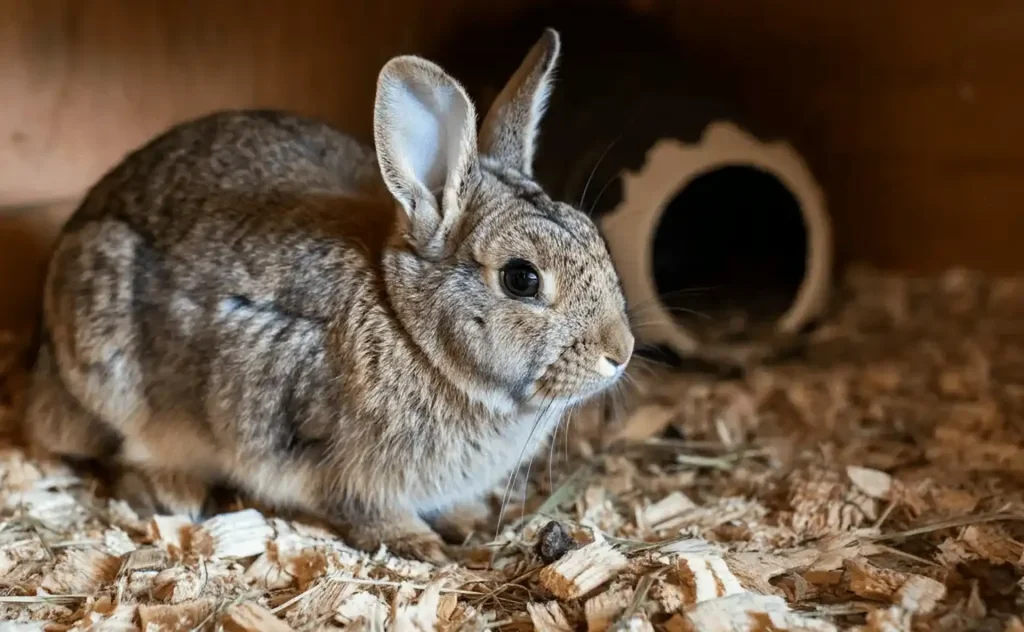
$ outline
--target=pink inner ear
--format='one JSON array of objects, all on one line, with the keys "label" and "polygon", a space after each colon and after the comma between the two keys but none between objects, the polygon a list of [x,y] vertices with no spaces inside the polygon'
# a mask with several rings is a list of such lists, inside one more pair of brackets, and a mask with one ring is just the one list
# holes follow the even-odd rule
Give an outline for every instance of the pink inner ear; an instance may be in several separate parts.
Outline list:
[{"label": "pink inner ear", "polygon": [[455,82],[437,69],[423,69],[414,65],[410,68],[396,69],[388,81],[382,83],[378,106],[378,114],[384,127],[380,130],[382,143],[378,150],[382,157],[396,166],[397,172],[392,176],[403,181],[392,183],[403,190],[416,190],[437,196],[443,192],[446,186],[462,175],[455,171],[463,169],[468,157],[463,154],[475,150],[475,116],[470,102]]}]

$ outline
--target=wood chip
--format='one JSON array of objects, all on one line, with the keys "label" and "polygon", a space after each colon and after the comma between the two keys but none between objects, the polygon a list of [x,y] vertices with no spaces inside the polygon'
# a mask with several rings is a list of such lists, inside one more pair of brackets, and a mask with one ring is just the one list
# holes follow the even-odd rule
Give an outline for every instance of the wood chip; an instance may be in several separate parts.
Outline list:
[{"label": "wood chip", "polygon": [[152,518],[149,525],[150,538],[163,546],[165,550],[176,556],[180,556],[190,542],[195,525],[188,517],[175,515],[157,515]]},{"label": "wood chip", "polygon": [[50,573],[45,576],[40,583],[40,587],[52,594],[74,594],[91,593],[97,590],[115,577],[121,565],[121,559],[94,548],[86,549],[70,549],[60,553],[57,563]]},{"label": "wood chip", "polygon": [[1020,565],[1024,551],[1024,545],[1011,538],[1001,526],[992,524],[968,525],[963,531],[960,538],[964,545],[978,557],[994,564],[1001,564]]},{"label": "wood chip", "polygon": [[816,558],[810,550],[810,554],[790,556],[765,552],[746,552],[729,553],[724,557],[728,566],[743,586],[751,590],[765,594],[771,594],[776,591],[775,587],[771,584],[771,580],[801,566],[807,566],[809,561]]},{"label": "wood chip", "polygon": [[265,551],[268,543],[274,536],[274,530],[261,513],[253,508],[241,511],[218,515],[205,522],[194,532],[192,541],[193,549],[200,554],[213,559],[242,558],[259,555]]},{"label": "wood chip", "polygon": [[438,613],[440,602],[440,592],[445,582],[443,576],[437,578],[421,592],[417,600],[413,603],[402,603],[393,609],[391,628],[394,632],[430,632],[436,629],[438,621]]},{"label": "wood chip", "polygon": [[651,504],[645,508],[638,518],[638,525],[645,530],[658,530],[663,523],[697,507],[693,501],[680,491],[674,491],[659,501]]},{"label": "wood chip", "polygon": [[673,408],[660,405],[648,405],[639,407],[627,420],[621,430],[616,436],[616,440],[636,442],[661,435],[667,428],[678,412]]},{"label": "wood chip", "polygon": [[630,604],[634,595],[634,588],[624,585],[609,588],[609,589],[587,600],[584,605],[585,618],[589,632],[602,632],[610,627],[615,620],[623,613]]},{"label": "wood chip", "polygon": [[171,561],[166,551],[155,547],[145,547],[136,549],[128,555],[126,563],[128,571],[161,570],[166,568]]},{"label": "wood chip", "polygon": [[366,591],[361,591],[353,594],[343,601],[337,609],[335,620],[339,623],[357,628],[361,627],[371,630],[383,630],[390,613],[390,609],[378,596]]},{"label": "wood chip", "polygon": [[[507,515],[534,514],[527,521],[505,522],[497,542],[478,532],[453,564],[442,567],[351,548],[333,531],[314,519],[276,516],[254,504],[238,503],[230,512],[198,526],[182,515],[141,519],[124,502],[99,495],[97,482],[50,461],[35,460],[0,436],[0,621],[32,630],[289,629],[325,632],[338,629],[473,632],[496,629],[707,630],[890,632],[989,628],[1024,632],[1016,607],[1024,600],[1024,548],[1021,537],[1024,486],[1024,279],[999,280],[958,273],[934,280],[859,274],[850,275],[833,312],[806,340],[799,356],[781,364],[749,366],[745,375],[726,379],[635,365],[629,384],[613,401],[585,406],[520,481]],[[0,347],[0,425],[11,419],[28,376],[7,376]],[[535,546],[551,518],[545,548]]]},{"label": "wood chip", "polygon": [[213,599],[208,598],[175,605],[140,605],[138,609],[138,616],[142,632],[175,632],[179,630],[190,630],[209,620],[214,612],[215,604]]},{"label": "wood chip", "polygon": [[251,602],[234,605],[226,611],[220,620],[225,632],[291,632],[292,628],[283,621],[258,604]]},{"label": "wood chip", "polygon": [[857,626],[853,628],[854,632],[902,632],[906,630],[912,630],[912,614],[897,606],[888,608],[875,610],[868,613],[867,622],[862,626]]},{"label": "wood chip", "polygon": [[862,492],[875,499],[886,500],[890,498],[892,486],[892,480],[891,476],[879,470],[851,465],[846,467],[846,472],[850,479]]},{"label": "wood chip", "polygon": [[541,584],[558,598],[565,600],[574,599],[585,595],[610,580],[628,564],[628,560],[607,541],[597,541],[569,553],[556,562],[545,567],[541,571],[539,577]]},{"label": "wood chip", "polygon": [[447,593],[440,596],[437,610],[438,618],[444,623],[448,623],[452,621],[453,616],[458,608],[459,602],[457,595],[451,593]]},{"label": "wood chip", "polygon": [[938,603],[946,595],[946,587],[941,583],[933,579],[919,575],[912,575],[896,593],[896,602],[906,611],[917,614],[927,614],[932,612]]},{"label": "wood chip", "polygon": [[52,490],[44,488],[36,489],[12,494],[6,499],[5,506],[8,510],[21,512],[45,525],[56,530],[71,530],[84,516],[84,512],[73,495],[62,490]]},{"label": "wood chip", "polygon": [[531,603],[527,604],[527,611],[535,629],[539,632],[571,632],[575,629],[569,623],[562,609],[557,602],[551,601],[542,603]]},{"label": "wood chip", "polygon": [[744,592],[742,585],[721,557],[708,555],[680,555],[677,559],[675,570],[675,577],[682,592],[683,606],[688,606],[738,593]]},{"label": "wood chip", "polygon": [[863,598],[888,602],[895,601],[897,592],[907,581],[908,577],[905,573],[877,567],[864,559],[847,560],[845,567],[848,586],[853,593]]},{"label": "wood chip", "polygon": [[152,579],[150,591],[153,597],[165,603],[177,604],[193,601],[201,596],[204,588],[209,580],[209,569],[192,568],[181,566],[175,566],[161,571]]},{"label": "wood chip", "polygon": [[268,543],[265,550],[250,566],[245,573],[246,579],[269,590],[279,590],[293,586],[300,591],[304,591],[318,579],[324,576],[329,568],[328,555],[323,546],[307,538],[293,534],[288,534]]},{"label": "wood chip", "polygon": [[137,546],[128,534],[119,528],[115,527],[105,531],[103,535],[103,548],[108,554],[119,557],[137,550]]},{"label": "wood chip", "polygon": [[835,632],[836,627],[827,622],[800,616],[790,611],[783,599],[773,596],[758,595],[754,593],[744,592],[700,603],[683,617],[681,630],[688,632],[761,632],[768,630],[779,632]]},{"label": "wood chip", "polygon": [[286,616],[292,626],[297,629],[308,628],[313,622],[335,617],[340,612],[342,607],[352,596],[361,591],[362,586],[344,581],[340,578],[325,578],[297,596],[298,601],[286,611]]},{"label": "wood chip", "polygon": [[137,614],[138,607],[133,604],[123,604],[118,606],[111,612],[90,622],[92,624],[90,629],[96,630],[96,632],[135,632],[137,628],[134,622]]}]

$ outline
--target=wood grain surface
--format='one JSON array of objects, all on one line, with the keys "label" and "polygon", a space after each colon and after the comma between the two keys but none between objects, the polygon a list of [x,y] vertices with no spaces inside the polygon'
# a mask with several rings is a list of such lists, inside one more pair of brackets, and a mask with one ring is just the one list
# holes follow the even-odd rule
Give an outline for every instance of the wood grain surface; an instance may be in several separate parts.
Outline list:
[{"label": "wood grain surface", "polygon": [[[995,272],[1024,271],[1024,6],[1019,0],[929,3],[918,0],[867,0],[863,2],[635,0],[631,4],[672,24],[688,56],[714,77],[721,91],[787,134],[808,159],[827,191],[842,261],[858,260],[889,268],[927,273],[958,264]],[[278,0],[244,1],[0,0],[0,249],[4,254],[0,277],[9,288],[24,282],[8,261],[34,256],[23,226],[55,226],[62,210],[120,157],[173,122],[223,107],[280,106],[323,117],[366,139],[368,135],[375,78],[381,64],[394,54],[438,49],[455,25],[508,18],[538,2],[451,0]],[[48,220],[25,223],[26,207],[50,208]]]},{"label": "wood grain surface", "polygon": [[956,264],[999,273],[1024,272],[1024,68],[1024,4],[1018,0],[928,3],[917,0],[867,0],[863,2],[807,2],[792,0],[728,3],[703,1],[663,3],[686,46],[722,75],[722,87],[786,132],[809,159],[826,189],[835,220],[839,250],[843,260],[862,260],[882,267],[931,273]]}]

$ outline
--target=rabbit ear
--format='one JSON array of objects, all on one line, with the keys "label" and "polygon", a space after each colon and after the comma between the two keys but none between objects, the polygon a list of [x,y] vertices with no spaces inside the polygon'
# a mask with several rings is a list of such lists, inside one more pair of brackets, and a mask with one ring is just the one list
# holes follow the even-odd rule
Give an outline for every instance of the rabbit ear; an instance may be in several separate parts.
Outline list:
[{"label": "rabbit ear", "polygon": [[508,166],[518,169],[528,176],[532,176],[533,159],[540,122],[551,90],[554,71],[560,52],[560,35],[553,29],[548,27],[496,99],[485,119],[481,131],[481,153],[493,157]]},{"label": "rabbit ear", "polygon": [[412,238],[418,247],[425,249],[443,248],[444,240],[465,206],[468,180],[475,174],[478,161],[476,145],[476,119],[475,108],[461,85],[435,64],[415,56],[402,56],[391,59],[382,69],[378,79],[374,118],[374,140],[384,184],[407,213]]}]

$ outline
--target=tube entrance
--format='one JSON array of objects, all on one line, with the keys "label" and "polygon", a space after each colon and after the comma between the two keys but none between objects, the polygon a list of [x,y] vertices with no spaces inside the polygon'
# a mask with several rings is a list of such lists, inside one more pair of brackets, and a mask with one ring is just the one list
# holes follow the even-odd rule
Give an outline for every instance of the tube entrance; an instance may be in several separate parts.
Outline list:
[{"label": "tube entrance", "polygon": [[[661,301],[681,325],[705,341],[737,341],[766,333],[794,302],[807,270],[808,233],[798,200],[776,176],[752,165],[730,165],[705,172],[691,179],[667,204],[657,225],[652,246],[652,263],[655,286]],[[637,316],[643,318],[641,305]]]}]

